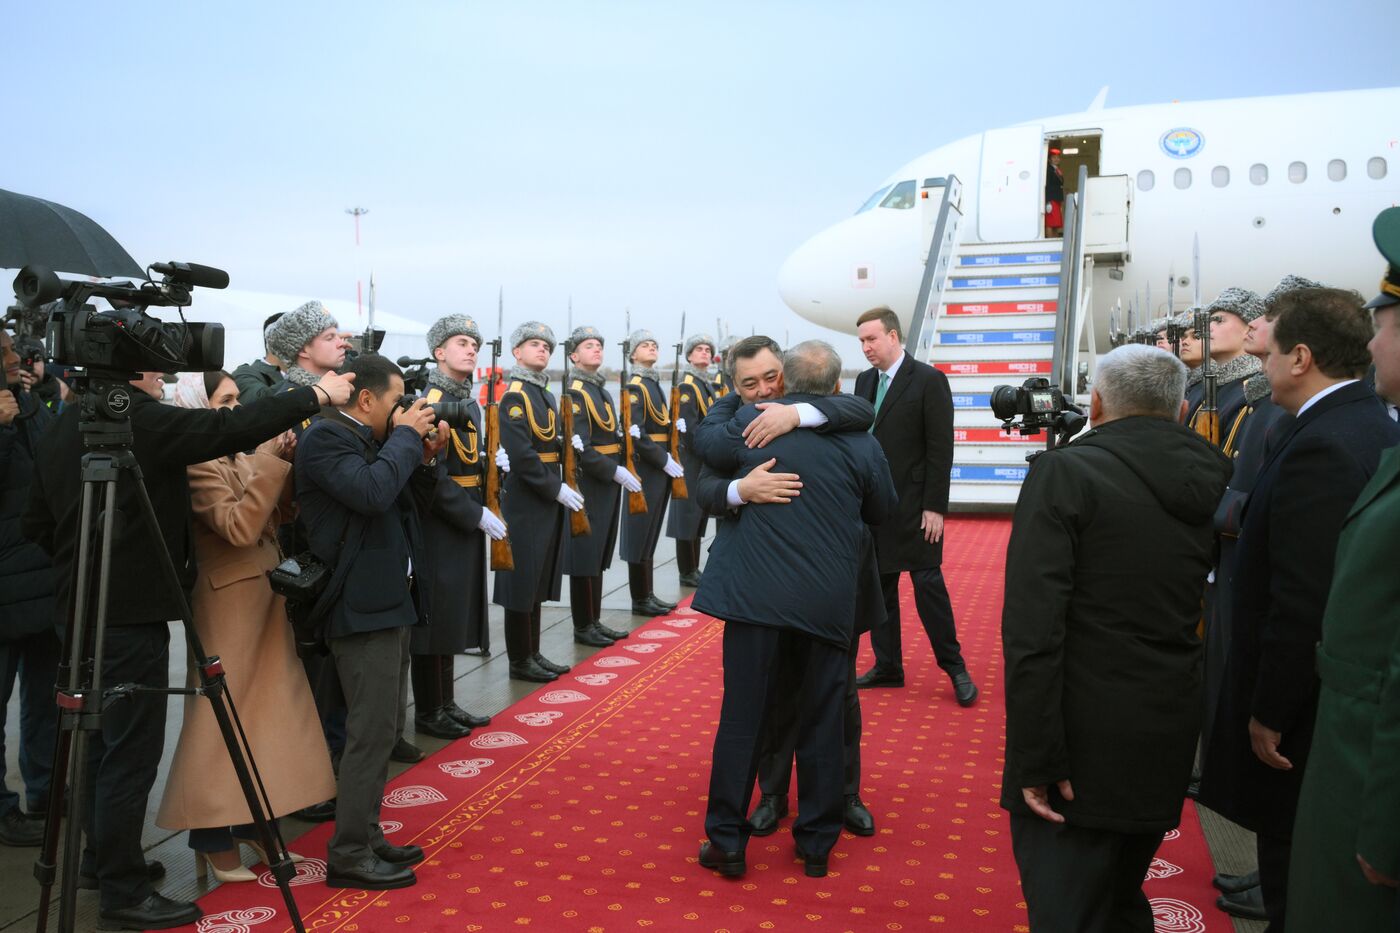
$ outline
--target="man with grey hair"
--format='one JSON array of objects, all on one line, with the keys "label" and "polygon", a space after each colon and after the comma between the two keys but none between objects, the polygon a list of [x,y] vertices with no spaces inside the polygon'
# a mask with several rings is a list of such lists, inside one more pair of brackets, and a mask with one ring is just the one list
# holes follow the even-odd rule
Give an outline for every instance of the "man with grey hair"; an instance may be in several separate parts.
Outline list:
[{"label": "man with grey hair", "polygon": [[1154,920],[1141,885],[1163,834],[1178,824],[1195,750],[1201,695],[1200,589],[1212,562],[1212,515],[1230,474],[1229,460],[1180,422],[1187,368],[1167,352],[1145,345],[1125,345],[1106,355],[1099,364],[1090,404],[1092,431],[1034,459],[1017,503],[1008,551],[1002,628],[1006,678],[1007,738],[1001,805],[1011,813],[1013,850],[1021,875],[1031,928],[1040,931],[1151,931]]}]

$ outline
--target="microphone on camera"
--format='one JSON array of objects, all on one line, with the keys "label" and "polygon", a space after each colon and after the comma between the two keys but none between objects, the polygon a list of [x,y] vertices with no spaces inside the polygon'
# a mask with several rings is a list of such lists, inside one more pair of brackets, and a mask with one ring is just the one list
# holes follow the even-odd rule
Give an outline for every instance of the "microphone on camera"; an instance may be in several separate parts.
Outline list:
[{"label": "microphone on camera", "polygon": [[226,271],[205,265],[172,261],[168,263],[152,263],[151,269],[183,284],[196,287],[219,289],[228,288],[229,276]]}]

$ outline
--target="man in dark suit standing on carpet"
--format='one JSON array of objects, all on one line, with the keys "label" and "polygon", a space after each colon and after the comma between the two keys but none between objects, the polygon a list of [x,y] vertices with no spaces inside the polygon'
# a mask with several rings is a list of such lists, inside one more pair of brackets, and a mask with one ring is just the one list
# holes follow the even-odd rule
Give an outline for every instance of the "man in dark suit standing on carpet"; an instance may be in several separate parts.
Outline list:
[{"label": "man in dark suit standing on carpet", "polygon": [[[750,504],[712,549],[710,567],[693,602],[696,609],[724,620],[724,698],[714,748],[706,823],[707,842],[700,849],[699,863],[729,876],[743,875],[750,825],[745,818],[758,766],[758,739],[773,692],[781,637],[789,636],[784,660],[800,666],[800,727],[797,754],[800,805],[792,833],[809,877],[825,876],[829,854],[843,823],[843,717],[861,545],[868,524],[880,523],[893,508],[897,499],[880,446],[863,431],[827,434],[797,431],[778,437],[762,449],[734,446],[739,475],[774,458],[779,468],[806,476],[801,495],[786,503]],[[813,340],[789,351],[783,365],[788,405],[839,392],[840,358],[829,345]],[[747,405],[729,428],[737,438],[759,412]],[[697,435],[697,449],[712,461],[710,440]]]},{"label": "man in dark suit standing on carpet", "polygon": [[944,374],[904,353],[899,318],[887,309],[863,313],[856,323],[863,352],[873,367],[858,376],[855,394],[873,402],[877,416],[872,431],[884,450],[900,498],[897,512],[874,532],[886,613],[871,626],[871,642],[876,661],[874,667],[858,679],[859,688],[904,686],[899,582],[900,572],[909,571],[917,610],[940,666],[950,677],[958,704],[967,707],[976,702],[978,691],[967,670],[957,638],[953,612],[941,568],[943,534],[953,455],[953,408],[950,388]]},{"label": "man in dark suit standing on carpet", "polygon": [[1201,690],[1200,589],[1211,567],[1213,512],[1230,475],[1229,459],[1177,420],[1185,409],[1186,366],[1164,350],[1133,344],[1116,349],[1100,361],[1091,399],[1091,432],[1034,460],[1019,497],[1008,547],[1002,627],[1006,677],[1006,752],[1000,804],[1010,812],[1013,847],[1032,928],[1037,933],[1151,933],[1154,918],[1141,884],[1164,833],[1178,825],[1198,734]]},{"label": "man in dark suit standing on carpet", "polygon": [[1382,452],[1400,441],[1400,432],[1373,391],[1360,380],[1370,363],[1371,320],[1358,295],[1337,288],[1301,288],[1283,295],[1270,305],[1275,318],[1265,367],[1276,403],[1296,418],[1265,460],[1245,509],[1233,579],[1233,622],[1225,681],[1204,761],[1201,802],[1255,833],[1263,904],[1273,931],[1283,930],[1292,835],[1303,775],[1312,743],[1318,698],[1316,655],[1339,536],[1347,513],[1376,470]]}]

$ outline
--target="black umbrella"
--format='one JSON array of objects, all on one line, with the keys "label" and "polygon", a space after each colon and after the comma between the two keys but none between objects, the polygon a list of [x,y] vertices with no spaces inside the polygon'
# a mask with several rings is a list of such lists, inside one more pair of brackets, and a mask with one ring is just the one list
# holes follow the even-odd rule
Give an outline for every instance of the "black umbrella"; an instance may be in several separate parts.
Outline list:
[{"label": "black umbrella", "polygon": [[128,277],[145,278],[143,270],[115,239],[87,216],[57,203],[0,189],[0,268],[20,268],[32,263],[64,273],[104,277]]}]

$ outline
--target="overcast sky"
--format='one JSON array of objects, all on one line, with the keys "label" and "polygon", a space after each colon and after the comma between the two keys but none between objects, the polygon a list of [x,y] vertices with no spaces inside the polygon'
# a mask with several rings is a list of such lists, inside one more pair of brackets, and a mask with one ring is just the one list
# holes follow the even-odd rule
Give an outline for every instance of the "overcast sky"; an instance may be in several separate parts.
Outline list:
[{"label": "overcast sky", "polygon": [[[563,328],[570,295],[576,323],[596,323],[615,339],[626,307],[666,343],[676,341],[684,308],[694,329],[764,330],[779,340],[826,336],[856,365],[855,341],[806,323],[784,308],[774,286],[779,264],[805,238],[855,210],[886,174],[928,149],[984,129],[1084,108],[1105,83],[1111,105],[1400,85],[1400,60],[1385,43],[1400,32],[1400,2],[1376,0],[1281,5],[1194,0],[1146,3],[742,3],[206,2],[45,3],[7,3],[0,187],[72,205],[107,227],[141,264],[175,258],[226,267],[238,288],[354,300],[356,279],[375,275],[381,308],[425,321],[459,310],[476,316],[492,336],[498,287],[505,287],[507,329],[529,317]],[[349,206],[368,207],[357,255]]]}]

